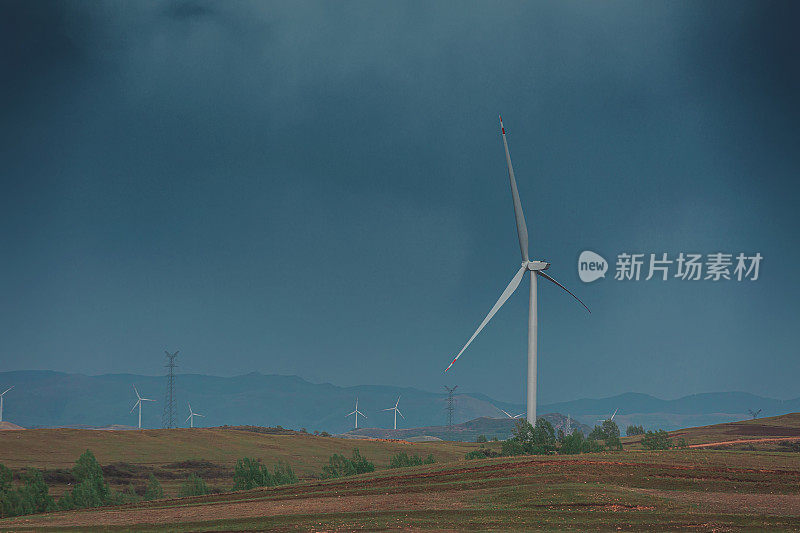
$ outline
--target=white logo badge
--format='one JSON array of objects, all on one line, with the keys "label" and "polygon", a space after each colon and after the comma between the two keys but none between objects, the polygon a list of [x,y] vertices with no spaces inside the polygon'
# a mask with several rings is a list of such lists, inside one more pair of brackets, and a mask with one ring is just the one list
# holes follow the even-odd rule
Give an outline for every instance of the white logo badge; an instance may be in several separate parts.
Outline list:
[{"label": "white logo badge", "polygon": [[608,263],[603,257],[596,253],[588,250],[581,253],[578,260],[578,273],[581,280],[586,283],[592,282],[600,278],[604,278],[605,274],[608,269]]}]

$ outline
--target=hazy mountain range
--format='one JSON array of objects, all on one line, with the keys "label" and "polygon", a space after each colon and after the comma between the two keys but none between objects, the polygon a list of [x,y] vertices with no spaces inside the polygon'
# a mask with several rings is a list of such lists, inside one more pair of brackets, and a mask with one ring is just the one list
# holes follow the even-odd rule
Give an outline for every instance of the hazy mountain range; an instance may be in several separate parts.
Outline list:
[{"label": "hazy mountain range", "polygon": [[[315,384],[298,377],[253,373],[230,378],[180,373],[176,379],[178,423],[183,426],[188,415],[187,400],[196,411],[207,416],[196,420],[201,426],[234,425],[261,425],[342,433],[352,429],[352,418],[346,419],[345,414],[353,410],[355,398],[359,396],[359,409],[369,417],[359,422],[362,427],[391,428],[393,414],[380,410],[394,405],[400,394],[400,408],[406,419],[399,419],[398,428],[446,425],[445,394],[410,388],[372,385],[341,387],[327,383]],[[44,371],[0,372],[0,387],[16,386],[5,398],[4,420],[27,427],[136,425],[136,416],[130,410],[135,401],[134,382],[142,395],[158,401],[145,403],[143,410],[143,427],[161,427],[166,383],[165,377],[124,374],[89,375]],[[640,393],[628,393],[601,399],[585,399],[542,405],[538,412],[568,414],[578,421],[592,426],[618,409],[616,420],[623,429],[632,422],[650,428],[673,429],[749,418],[748,409],[761,409],[761,417],[800,411],[800,398],[782,401],[742,392],[699,393],[674,400],[664,400]],[[482,393],[457,393],[454,422],[461,423],[480,417],[505,418],[497,407],[516,415],[524,411],[524,405],[496,401]]]}]

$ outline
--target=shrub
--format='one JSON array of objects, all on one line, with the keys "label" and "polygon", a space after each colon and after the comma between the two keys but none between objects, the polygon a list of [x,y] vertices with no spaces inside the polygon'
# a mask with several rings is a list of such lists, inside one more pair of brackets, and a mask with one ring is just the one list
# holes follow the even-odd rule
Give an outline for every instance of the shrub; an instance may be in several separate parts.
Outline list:
[{"label": "shrub", "polygon": [[674,447],[681,449],[687,449],[688,447],[688,443],[685,438],[681,437],[681,438],[677,439],[675,443]]},{"label": "shrub", "polygon": [[181,497],[196,496],[200,496],[210,494],[211,490],[202,478],[192,472],[186,479],[181,488],[179,493]]},{"label": "shrub", "polygon": [[54,509],[54,502],[48,493],[48,487],[45,482],[41,471],[32,468],[27,470],[22,476],[22,486],[18,489],[18,493],[16,514],[31,514],[43,512]]},{"label": "shrub", "polygon": [[583,434],[579,430],[575,430],[572,434],[564,437],[561,442],[559,453],[567,455],[596,452],[603,451],[604,447],[592,438],[585,438]]},{"label": "shrub", "polygon": [[634,436],[641,435],[645,433],[645,431],[641,425],[629,425],[626,430],[626,436]]},{"label": "shrub", "polygon": [[618,450],[622,450],[622,445],[620,439],[620,433],[619,428],[616,423],[611,420],[606,420],[599,426],[595,426],[589,436],[590,439],[603,440],[605,444],[609,449]]},{"label": "shrub", "polygon": [[164,496],[162,488],[159,482],[155,476],[151,473],[147,484],[144,496],[144,500],[151,500],[162,499]]},{"label": "shrub", "polygon": [[484,443],[488,442],[486,435],[482,434],[477,436],[476,441],[478,443]]},{"label": "shrub", "polygon": [[489,449],[481,448],[467,453],[464,458],[468,460],[477,459],[483,459],[493,457],[497,457],[501,455],[495,451]]},{"label": "shrub", "polygon": [[513,431],[513,436],[502,444],[502,451],[503,455],[537,454],[537,455],[554,453],[555,449],[555,432],[553,426],[543,418],[539,418],[536,422],[536,426],[531,425],[527,420],[518,420]]},{"label": "shrub", "polygon": [[369,461],[361,455],[358,449],[354,449],[351,460],[340,454],[335,454],[330,457],[328,465],[323,466],[321,477],[324,479],[354,475],[374,471],[374,464]]},{"label": "shrub", "polygon": [[234,490],[246,490],[258,487],[274,486],[288,484],[296,483],[298,479],[289,465],[278,463],[274,468],[273,473],[270,473],[268,468],[255,459],[249,458],[240,458],[236,463],[234,470]]},{"label": "shrub", "polygon": [[66,492],[59,500],[58,507],[63,510],[96,507],[113,503],[119,498],[111,493],[104,479],[102,468],[96,458],[90,450],[86,450],[77,460],[72,470],[72,474],[76,482],[72,491]]},{"label": "shrub", "polygon": [[670,448],[671,444],[669,440],[669,436],[667,432],[663,430],[658,430],[656,431],[647,431],[642,438],[641,443],[644,448],[650,450],[665,450]]},{"label": "shrub", "polygon": [[431,464],[435,463],[435,459],[431,453],[427,458],[423,459],[416,455],[409,455],[405,452],[400,452],[392,457],[390,461],[389,468],[398,468],[414,466],[419,466],[425,464]]}]

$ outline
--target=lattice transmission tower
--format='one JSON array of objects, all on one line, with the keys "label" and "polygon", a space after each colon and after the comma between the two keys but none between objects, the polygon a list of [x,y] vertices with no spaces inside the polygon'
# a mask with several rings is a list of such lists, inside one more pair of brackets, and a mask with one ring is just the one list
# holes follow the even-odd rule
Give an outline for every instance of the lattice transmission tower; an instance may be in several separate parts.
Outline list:
[{"label": "lattice transmission tower", "polygon": [[448,432],[452,437],[453,431],[453,419],[455,407],[455,400],[453,396],[454,391],[459,387],[457,385],[451,388],[446,386],[443,387],[448,391],[447,406],[446,408],[448,413]]},{"label": "lattice transmission tower", "polygon": [[167,362],[165,366],[168,370],[167,375],[167,388],[165,396],[165,402],[162,417],[162,427],[166,429],[171,429],[177,427],[176,422],[176,409],[175,386],[175,369],[177,366],[174,359],[178,356],[178,351],[171,354],[167,351],[165,351]]}]

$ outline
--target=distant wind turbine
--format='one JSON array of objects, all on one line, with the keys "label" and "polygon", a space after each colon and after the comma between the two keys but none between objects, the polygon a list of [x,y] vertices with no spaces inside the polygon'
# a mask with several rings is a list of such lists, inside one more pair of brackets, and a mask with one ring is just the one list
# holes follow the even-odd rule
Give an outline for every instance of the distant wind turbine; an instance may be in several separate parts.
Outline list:
[{"label": "distant wind turbine", "polygon": [[193,411],[189,402],[187,402],[187,404],[189,409],[189,413],[190,413],[186,420],[190,423],[190,428],[193,428],[193,419],[195,416],[204,417],[204,415],[197,413],[193,412]]},{"label": "distant wind turbine", "polygon": [[520,417],[524,415],[526,413],[521,413],[513,416],[509,413],[502,409],[498,407],[497,408],[497,409],[504,413],[508,418],[515,419]]},{"label": "distant wind turbine", "polygon": [[613,421],[618,409],[615,409],[614,413],[612,414],[610,418],[600,419],[597,421],[603,422],[607,421],[605,420]]},{"label": "distant wind turbine", "polygon": [[383,411],[394,411],[394,428],[396,431],[397,427],[397,415],[400,414],[400,415],[404,420],[404,417],[398,408],[400,397],[398,395],[398,399],[395,405],[396,406],[390,407],[392,408],[383,409]]},{"label": "distant wind turbine", "polygon": [[355,410],[349,414],[345,415],[345,419],[346,418],[353,415],[355,416],[355,429],[358,429],[358,416],[360,415],[365,418],[367,418],[367,416],[362,413],[358,410],[358,396],[355,403]]},{"label": "distant wind turbine", "polygon": [[[762,410],[762,409],[755,410],[751,409],[747,410],[753,419],[759,418],[758,417],[758,416]],[[0,410],[0,421],[2,421],[1,411],[1,407]]]},{"label": "distant wind turbine", "polygon": [[139,393],[137,388],[133,385],[137,397],[137,401],[132,408],[130,412],[132,413],[138,405],[138,429],[142,428],[141,422],[142,408],[142,401],[149,401],[154,402],[155,400],[145,398],[141,397]]},{"label": "distant wind turbine", "polygon": [[7,389],[1,394],[0,395],[0,422],[4,421],[3,420],[3,403],[4,395],[14,388],[14,386],[12,386]]},{"label": "distant wind turbine", "polygon": [[476,337],[501,307],[517,289],[526,273],[529,272],[531,283],[530,288],[528,334],[527,414],[527,420],[532,424],[536,424],[537,362],[537,275],[553,283],[571,295],[589,311],[588,307],[574,294],[553,278],[544,272],[549,268],[550,263],[538,260],[533,261],[529,260],[528,239],[528,232],[514,174],[502,119],[500,116],[501,134],[505,152],[518,236],[522,259],[522,264],[498,300],[470,338],[445,371],[449,370]]}]

